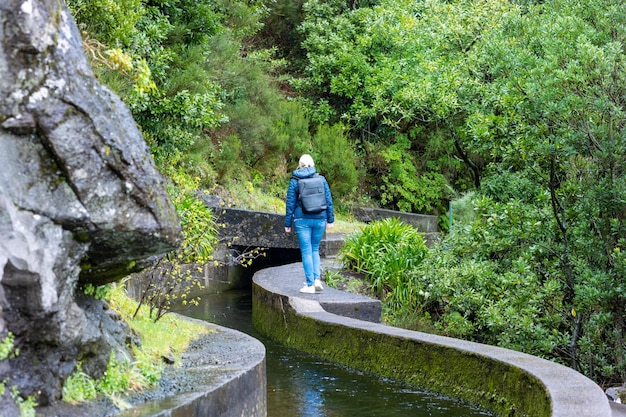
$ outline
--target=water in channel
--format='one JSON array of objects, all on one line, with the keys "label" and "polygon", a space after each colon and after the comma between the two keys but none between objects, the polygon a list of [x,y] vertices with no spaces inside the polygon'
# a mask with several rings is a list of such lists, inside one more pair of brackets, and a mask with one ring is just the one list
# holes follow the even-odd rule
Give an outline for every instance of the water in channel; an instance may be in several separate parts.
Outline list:
[{"label": "water in channel", "polygon": [[266,338],[255,331],[252,322],[252,310],[251,291],[247,289],[203,296],[200,305],[185,311],[185,315],[241,331],[259,339],[266,346],[267,390],[267,417],[437,417],[494,417],[490,413],[448,397],[415,388],[409,385],[350,369],[283,346]]}]

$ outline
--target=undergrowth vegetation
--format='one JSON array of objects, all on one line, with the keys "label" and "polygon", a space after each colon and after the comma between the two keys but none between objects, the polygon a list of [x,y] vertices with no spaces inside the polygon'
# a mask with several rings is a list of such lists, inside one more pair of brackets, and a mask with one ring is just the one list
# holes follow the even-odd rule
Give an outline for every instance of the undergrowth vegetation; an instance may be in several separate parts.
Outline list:
[{"label": "undergrowth vegetation", "polygon": [[144,271],[137,280],[141,288],[135,315],[139,313],[140,309],[143,305],[148,306],[149,315],[155,322],[159,320],[166,314],[173,311],[175,305],[179,305],[183,308],[191,304],[198,305],[199,297],[193,294],[204,288],[202,282],[188,265],[203,265],[214,261],[213,252],[218,240],[218,226],[215,221],[214,212],[198,199],[194,188],[183,190],[180,187],[173,189],[173,201],[180,219],[183,236],[183,242],[179,248],[166,254]]},{"label": "undergrowth vegetation", "polygon": [[362,228],[359,232],[348,235],[340,253],[339,258],[348,270],[364,274],[373,291],[389,303],[402,303],[410,300],[412,289],[406,283],[404,275],[406,271],[411,270],[421,263],[428,250],[421,235],[413,226],[403,223],[395,217],[376,221]]},{"label": "undergrowth vegetation", "polygon": [[[557,232],[547,227],[551,214],[549,210],[539,211],[534,204],[522,204],[518,201],[500,202],[484,195],[471,195],[456,202],[459,215],[454,221],[451,230],[441,242],[426,250],[417,230],[394,219],[371,223],[348,237],[339,255],[345,269],[358,274],[328,273],[327,282],[332,286],[377,297],[383,302],[383,320],[390,325],[470,340],[517,350],[572,366],[576,365],[603,384],[617,383],[625,372],[624,365],[615,355],[623,350],[619,333],[607,328],[612,319],[611,315],[599,308],[614,291],[603,275],[595,277],[586,271],[586,280],[578,284],[577,308],[569,308],[561,290],[564,284],[558,258],[548,249]],[[586,314],[575,358],[571,354],[571,322],[580,314]],[[593,313],[579,313],[584,306],[595,306]],[[616,252],[616,259],[623,259],[621,250]],[[583,273],[580,265],[576,268]]]},{"label": "undergrowth vegetation", "polygon": [[169,315],[156,322],[151,317],[148,306],[141,306],[138,310],[138,303],[127,296],[124,285],[111,285],[106,297],[111,308],[119,314],[141,338],[141,346],[133,348],[133,358],[118,359],[112,351],[104,378],[95,380],[83,372],[79,363],[77,370],[66,380],[63,389],[63,401],[74,403],[92,400],[98,396],[106,396],[120,409],[126,408],[124,397],[135,390],[149,389],[158,382],[164,367],[163,357],[170,357],[177,362],[191,340],[208,331],[204,326]]}]

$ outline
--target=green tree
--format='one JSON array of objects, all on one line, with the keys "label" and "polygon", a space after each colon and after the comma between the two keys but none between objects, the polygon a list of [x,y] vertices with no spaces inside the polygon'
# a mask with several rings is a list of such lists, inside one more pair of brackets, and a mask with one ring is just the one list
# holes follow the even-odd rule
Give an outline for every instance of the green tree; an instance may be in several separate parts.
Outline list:
[{"label": "green tree", "polygon": [[443,200],[451,197],[452,191],[443,175],[436,172],[418,172],[410,150],[411,144],[406,135],[397,135],[395,143],[386,148],[382,153],[383,158],[387,165],[387,169],[382,176],[381,199],[382,204],[391,203],[401,211],[422,213],[427,212],[433,212]]},{"label": "green tree", "polygon": [[340,124],[329,126],[324,124],[319,126],[312,139],[313,150],[311,152],[313,155],[319,170],[326,176],[331,186],[334,198],[353,195],[358,184],[359,180],[356,165],[356,156],[345,134],[345,127]]},{"label": "green tree", "polygon": [[[313,0],[304,5],[307,15],[301,26],[306,38],[303,44],[309,57],[305,78],[295,81],[295,86],[311,99],[314,120],[332,121],[341,119],[349,126],[353,140],[360,145],[358,149],[371,164],[369,169],[374,190],[384,184],[388,189],[400,184],[398,189],[382,194],[383,200],[404,210],[441,210],[446,200],[417,205],[405,196],[399,197],[402,191],[416,190],[415,186],[408,184],[422,182],[444,199],[448,192],[448,182],[464,189],[479,181],[480,170],[485,161],[471,153],[462,140],[462,124],[467,110],[480,94],[481,84],[474,76],[468,60],[470,52],[485,33],[499,26],[510,7],[508,2],[495,0],[487,2],[465,1],[446,2],[442,1],[415,2],[400,0],[385,0],[371,7],[347,8],[335,3],[327,4]],[[402,147],[409,155],[399,160],[394,154],[399,145],[390,148],[384,144],[398,142],[397,134],[408,137],[411,145]],[[381,158],[387,159],[386,176],[379,175],[377,164]],[[409,179],[406,170],[394,168],[398,163],[407,168],[412,163],[415,179]]]},{"label": "green tree", "polygon": [[[619,273],[615,268],[615,253],[622,251],[619,239],[624,233],[625,198],[624,161],[626,156],[623,101],[626,83],[623,70],[626,57],[623,46],[626,35],[624,21],[625,6],[620,2],[599,0],[584,5],[564,0],[529,7],[526,13],[510,13],[500,29],[485,38],[475,63],[484,78],[489,79],[482,109],[468,116],[468,131],[475,143],[488,144],[503,169],[522,173],[548,194],[555,235],[549,246],[551,252],[550,263],[556,264],[563,294],[563,316],[567,318],[569,340],[567,348],[570,365],[593,376],[611,368],[623,378],[625,369],[618,353],[610,366],[590,346],[594,343],[613,346],[620,353],[625,316],[613,307],[625,302]],[[605,332],[596,327],[608,319],[616,326],[614,332]]]}]

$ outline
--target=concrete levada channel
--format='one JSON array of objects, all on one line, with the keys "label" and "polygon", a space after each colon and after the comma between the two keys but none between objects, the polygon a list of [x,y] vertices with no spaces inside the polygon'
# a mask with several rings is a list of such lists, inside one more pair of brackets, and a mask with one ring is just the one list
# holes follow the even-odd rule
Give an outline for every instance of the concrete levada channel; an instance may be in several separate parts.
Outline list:
[{"label": "concrete levada channel", "polygon": [[494,417],[491,413],[460,401],[399,382],[360,372],[286,347],[270,340],[256,332],[252,323],[252,310],[251,289],[227,291],[223,293],[203,295],[200,304],[185,311],[185,315],[241,331],[259,339],[266,347],[267,389],[267,413],[268,417],[427,417]]}]

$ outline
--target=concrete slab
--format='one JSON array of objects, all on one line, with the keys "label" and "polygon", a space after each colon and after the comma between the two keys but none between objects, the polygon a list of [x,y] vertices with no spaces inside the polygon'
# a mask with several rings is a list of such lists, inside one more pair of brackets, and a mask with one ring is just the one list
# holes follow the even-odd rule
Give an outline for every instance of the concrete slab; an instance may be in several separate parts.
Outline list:
[{"label": "concrete slab", "polygon": [[620,403],[616,403],[610,400],[610,404],[612,413],[612,417],[626,417],[626,405]]},{"label": "concrete slab", "polygon": [[[265,277],[264,284],[272,292],[292,298],[297,303],[301,300],[316,301],[326,311],[342,316],[377,323],[381,321],[382,306],[380,301],[368,297],[337,290],[324,285],[324,290],[315,294],[307,294],[298,292],[305,284],[305,278],[302,263],[294,263],[280,267],[281,274],[270,274]],[[338,265],[331,259],[323,259],[322,264],[322,269],[337,269]],[[301,303],[298,305],[306,305]]]}]

